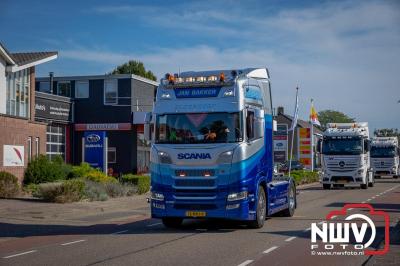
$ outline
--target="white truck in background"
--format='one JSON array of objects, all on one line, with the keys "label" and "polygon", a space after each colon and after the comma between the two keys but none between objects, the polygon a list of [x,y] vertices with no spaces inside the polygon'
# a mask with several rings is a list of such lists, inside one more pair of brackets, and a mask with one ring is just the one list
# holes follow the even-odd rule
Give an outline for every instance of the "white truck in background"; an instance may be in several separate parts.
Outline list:
[{"label": "white truck in background", "polygon": [[370,158],[369,154],[370,146],[369,130],[367,121],[357,123],[328,123],[322,139],[318,146],[319,151],[322,155],[322,168],[321,181],[324,189],[330,189],[331,186],[338,187],[342,187],[345,185],[357,185],[364,189],[374,186],[374,179],[370,163]]},{"label": "white truck in background", "polygon": [[374,137],[371,142],[371,149],[370,154],[373,171],[375,177],[388,176],[392,176],[393,178],[397,178],[400,176],[399,155],[400,152],[399,147],[399,143],[397,137]]}]

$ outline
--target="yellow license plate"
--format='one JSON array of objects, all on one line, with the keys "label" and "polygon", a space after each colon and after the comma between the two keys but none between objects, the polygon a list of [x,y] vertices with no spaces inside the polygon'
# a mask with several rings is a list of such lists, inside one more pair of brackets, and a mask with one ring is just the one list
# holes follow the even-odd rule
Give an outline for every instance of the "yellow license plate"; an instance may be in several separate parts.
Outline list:
[{"label": "yellow license plate", "polygon": [[206,216],[206,212],[200,211],[186,211],[186,216],[189,217],[204,217]]},{"label": "yellow license plate", "polygon": [[348,183],[348,181],[344,179],[340,179],[342,180],[338,180],[337,183],[342,184]]}]

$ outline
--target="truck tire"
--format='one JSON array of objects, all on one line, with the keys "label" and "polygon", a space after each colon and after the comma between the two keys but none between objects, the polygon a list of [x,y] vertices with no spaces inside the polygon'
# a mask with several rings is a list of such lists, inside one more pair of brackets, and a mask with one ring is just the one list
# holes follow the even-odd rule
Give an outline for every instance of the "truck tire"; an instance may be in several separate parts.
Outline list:
[{"label": "truck tire", "polygon": [[395,179],[399,178],[399,176],[393,176],[394,180]]},{"label": "truck tire", "polygon": [[252,221],[249,222],[248,225],[251,228],[258,229],[256,228],[261,228],[264,226],[266,215],[266,195],[263,187],[259,186],[258,191],[257,204],[256,215],[256,219]]},{"label": "truck tire", "polygon": [[176,228],[180,227],[183,221],[183,218],[173,217],[164,217],[163,219],[162,217],[162,222],[165,227],[170,228]]},{"label": "truck tire", "polygon": [[323,189],[326,190],[330,189],[331,188],[331,184],[323,184]]},{"label": "truck tire", "polygon": [[294,214],[296,206],[296,190],[294,185],[293,182],[290,182],[289,186],[288,195],[288,208],[282,211],[282,215],[286,217],[292,217]]}]

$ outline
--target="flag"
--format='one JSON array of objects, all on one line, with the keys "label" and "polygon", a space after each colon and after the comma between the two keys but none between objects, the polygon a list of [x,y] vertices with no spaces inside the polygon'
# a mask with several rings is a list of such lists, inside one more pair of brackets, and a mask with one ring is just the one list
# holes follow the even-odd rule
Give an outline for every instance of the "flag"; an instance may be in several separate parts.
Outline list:
[{"label": "flag", "polygon": [[321,126],[320,122],[319,122],[317,113],[314,107],[313,100],[311,100],[311,105],[310,116],[310,120],[311,124]]},{"label": "flag", "polygon": [[293,131],[297,125],[298,115],[299,111],[299,107],[298,90],[298,86],[296,89],[296,97],[295,110],[294,115],[291,126],[289,130],[289,131]]}]

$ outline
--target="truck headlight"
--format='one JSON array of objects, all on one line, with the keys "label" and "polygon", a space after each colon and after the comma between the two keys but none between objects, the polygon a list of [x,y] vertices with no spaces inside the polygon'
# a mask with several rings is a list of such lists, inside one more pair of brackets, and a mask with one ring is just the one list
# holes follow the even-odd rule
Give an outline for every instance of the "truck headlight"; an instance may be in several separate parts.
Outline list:
[{"label": "truck headlight", "polygon": [[158,154],[159,159],[160,163],[168,164],[172,164],[172,162],[171,158],[168,153],[161,151],[159,151]]},{"label": "truck headlight", "polygon": [[222,153],[218,156],[217,163],[220,164],[230,164],[232,162],[233,152],[234,151],[227,151]]},{"label": "truck headlight", "polygon": [[154,200],[163,201],[164,199],[164,195],[162,193],[156,192],[151,192],[151,199]]},{"label": "truck headlight", "polygon": [[228,201],[234,201],[247,199],[248,193],[247,191],[240,191],[242,192],[233,193],[229,194],[227,198]]}]

